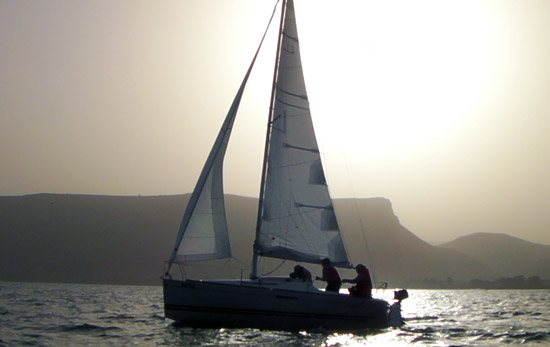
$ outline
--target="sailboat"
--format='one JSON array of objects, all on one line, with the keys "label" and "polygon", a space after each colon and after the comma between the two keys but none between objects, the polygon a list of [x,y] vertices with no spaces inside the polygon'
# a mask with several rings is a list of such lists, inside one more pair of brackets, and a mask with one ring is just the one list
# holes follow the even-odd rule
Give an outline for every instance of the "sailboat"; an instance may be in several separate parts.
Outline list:
[{"label": "sailboat", "polygon": [[262,276],[258,272],[259,257],[277,258],[297,262],[317,264],[328,257],[333,265],[344,268],[352,268],[344,243],[327,185],[312,121],[302,68],[293,0],[282,0],[277,50],[262,172],[255,238],[251,244],[253,248],[252,270],[249,279],[225,280],[173,279],[170,270],[174,264],[183,265],[187,262],[227,258],[231,257],[225,209],[223,185],[223,161],[236,114],[249,76],[266,34],[263,38],[218,134],[185,210],[173,250],[165,268],[163,284],[165,316],[183,325],[205,327],[245,327],[265,329],[299,331],[317,329],[336,331],[348,331],[388,326],[388,302],[379,299],[354,297],[350,295],[319,290],[312,283],[298,279]]}]

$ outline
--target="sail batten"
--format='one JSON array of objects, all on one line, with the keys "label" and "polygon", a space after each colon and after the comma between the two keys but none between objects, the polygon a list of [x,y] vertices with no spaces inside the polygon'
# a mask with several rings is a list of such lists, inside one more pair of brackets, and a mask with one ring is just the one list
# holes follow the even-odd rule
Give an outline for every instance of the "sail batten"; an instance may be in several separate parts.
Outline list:
[{"label": "sail batten", "polygon": [[278,102],[287,106],[295,108],[304,110],[309,111],[309,107],[306,107],[293,104],[290,103],[282,100],[283,99],[277,99],[277,103]]},{"label": "sail batten", "polygon": [[304,95],[292,93],[289,91],[285,90],[278,86],[277,89],[279,91],[284,93],[288,95],[294,96],[307,101],[307,95]]}]

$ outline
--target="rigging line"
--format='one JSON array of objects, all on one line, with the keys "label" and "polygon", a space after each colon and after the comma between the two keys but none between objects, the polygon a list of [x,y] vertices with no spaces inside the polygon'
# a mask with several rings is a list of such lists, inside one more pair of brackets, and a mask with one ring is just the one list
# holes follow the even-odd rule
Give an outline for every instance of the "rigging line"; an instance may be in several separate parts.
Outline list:
[{"label": "rigging line", "polygon": [[[348,181],[350,184],[352,192],[355,210],[357,217],[359,221],[363,239],[365,246],[368,259],[374,264],[374,260],[371,255],[369,247],[365,233],[365,228],[361,216],[359,212],[358,203],[353,182],[351,178],[347,157],[348,156],[344,155],[344,161],[346,169],[346,173],[348,177]],[[376,266],[372,266],[370,271],[372,278],[374,284],[376,284]]]},{"label": "rigging line", "polygon": [[248,266],[247,263],[244,262],[237,258],[232,256],[232,257],[228,259],[233,260],[234,260],[234,261],[242,266]]},{"label": "rigging line", "polygon": [[237,258],[236,258],[232,256],[232,257],[228,259],[235,261],[240,267],[241,265],[241,270],[242,272],[245,268],[249,268],[248,264],[245,263]]},{"label": "rigging line", "polygon": [[262,277],[267,276],[278,270],[280,268],[286,263],[286,260],[283,260],[281,263],[272,270],[268,272],[261,275],[259,276]]},{"label": "rigging line", "polygon": [[[284,23],[286,11],[286,0],[282,0],[281,15],[277,41],[277,46],[271,93],[270,100],[269,113],[266,132],[266,137],[264,150],[263,163],[261,177],[260,190],[257,215],[255,236],[253,246],[253,254],[250,278],[257,278],[257,266],[259,255],[257,248],[257,243],[261,226],[261,222],[263,206],[263,201],[265,192],[267,169],[267,161],[269,150],[270,140],[273,124],[274,114],[275,96],[277,80],[277,74],[279,67],[280,51],[282,39],[282,33],[284,29]],[[279,0],[277,0],[270,23],[276,11]]]},{"label": "rigging line", "polygon": [[240,266],[241,277],[242,277],[242,273],[245,267],[246,269],[248,265],[237,258],[236,258],[232,256],[232,257],[226,259],[225,265],[227,268],[229,272],[230,276],[230,278],[235,278],[233,275],[231,264],[231,261],[233,261],[239,266]]},{"label": "rigging line", "polygon": [[224,266],[227,270],[228,273],[229,271],[230,278],[233,278],[233,275],[232,270],[230,264],[230,262],[232,258],[227,258],[225,261]]},{"label": "rigging line", "polygon": [[[333,210],[335,215],[338,228],[338,232],[342,241],[342,244],[344,248],[347,261],[347,265],[342,267],[350,268],[354,266],[350,258],[349,254],[349,250],[346,244],[342,231],[342,225],[335,206],[334,205],[334,201],[331,194],[330,185],[327,183],[330,181],[327,175],[327,172],[330,176],[330,172],[326,170],[327,165],[326,164],[327,153],[323,150],[319,150],[319,158],[321,161],[321,165],[325,179],[326,184],[325,184],[330,201],[330,203],[333,207]],[[325,144],[321,142],[320,147],[324,148]]]}]

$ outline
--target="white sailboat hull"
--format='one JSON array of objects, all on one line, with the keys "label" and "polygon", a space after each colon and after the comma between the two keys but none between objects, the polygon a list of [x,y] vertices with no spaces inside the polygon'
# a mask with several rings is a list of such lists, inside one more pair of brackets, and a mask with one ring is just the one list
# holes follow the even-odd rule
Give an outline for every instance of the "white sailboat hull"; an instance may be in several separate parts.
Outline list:
[{"label": "white sailboat hull", "polygon": [[333,331],[347,331],[388,327],[388,303],[382,300],[357,298],[347,295],[321,291],[309,284],[296,280],[290,280],[283,278],[263,278],[258,280],[234,281],[208,281],[164,279],[164,294],[165,316],[185,326],[206,327],[226,327],[230,328],[247,327],[275,330],[286,330],[295,331],[321,329]]}]

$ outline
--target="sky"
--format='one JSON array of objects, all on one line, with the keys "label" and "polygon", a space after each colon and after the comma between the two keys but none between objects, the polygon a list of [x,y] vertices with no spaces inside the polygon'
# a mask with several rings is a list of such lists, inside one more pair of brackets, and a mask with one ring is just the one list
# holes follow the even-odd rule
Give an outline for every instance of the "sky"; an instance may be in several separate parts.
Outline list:
[{"label": "sky", "polygon": [[[550,0],[387,0],[295,0],[306,86],[332,197],[339,198],[388,197],[402,224],[424,240],[435,244],[476,232],[506,233],[533,242],[550,244]],[[265,29],[275,1],[239,0],[148,0],[48,0],[0,0],[0,195],[53,193],[124,195],[170,195],[190,192]],[[257,196],[275,50],[274,31],[270,32],[245,93],[226,156],[225,183],[226,193]]]}]

